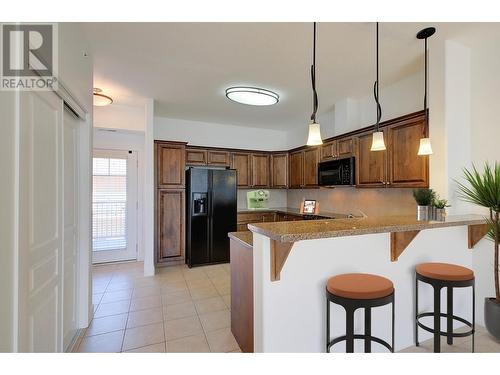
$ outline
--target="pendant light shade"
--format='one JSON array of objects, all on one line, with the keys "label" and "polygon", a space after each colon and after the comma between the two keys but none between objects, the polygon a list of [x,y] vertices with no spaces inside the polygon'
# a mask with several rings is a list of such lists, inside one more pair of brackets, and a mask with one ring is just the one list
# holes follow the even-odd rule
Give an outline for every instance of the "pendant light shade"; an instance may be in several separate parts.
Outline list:
[{"label": "pendant light shade", "polygon": [[418,154],[420,156],[428,155],[432,155],[433,153],[430,138],[421,138],[419,147]]},{"label": "pendant light shade", "polygon": [[313,63],[311,66],[311,78],[313,94],[313,112],[311,116],[311,124],[309,125],[309,129],[307,143],[308,146],[314,146],[323,144],[320,128],[320,124],[316,122],[316,114],[318,106],[318,96],[316,91],[315,70],[316,44],[316,22],[314,22],[313,31]]},{"label": "pendant light shade", "polygon": [[384,140],[384,133],[381,131],[376,131],[378,132],[374,132],[372,136],[372,140],[371,151],[381,151],[386,150],[386,148]]},{"label": "pendant light shade", "polygon": [[376,104],[377,111],[377,115],[376,126],[375,131],[372,136],[372,140],[371,151],[382,151],[386,150],[384,139],[384,134],[379,129],[379,125],[381,117],[381,106],[379,100],[379,34],[378,21],[376,24],[376,80],[374,84],[374,96]]},{"label": "pendant light shade", "polygon": [[[430,27],[422,30],[418,32],[416,36],[418,40],[424,39],[424,60],[425,58],[424,67],[424,101],[425,123],[425,128],[427,132],[428,130],[429,121],[428,114],[428,109],[427,105],[428,101],[428,56],[427,39],[433,35],[436,31],[435,27]],[[419,156],[430,155],[433,153],[430,138],[427,136],[420,139],[420,143],[418,153]]]},{"label": "pendant light shade", "polygon": [[313,123],[309,125],[309,132],[307,141],[307,145],[309,146],[313,146],[320,145],[323,143],[322,141],[320,129],[320,124],[317,123]]}]

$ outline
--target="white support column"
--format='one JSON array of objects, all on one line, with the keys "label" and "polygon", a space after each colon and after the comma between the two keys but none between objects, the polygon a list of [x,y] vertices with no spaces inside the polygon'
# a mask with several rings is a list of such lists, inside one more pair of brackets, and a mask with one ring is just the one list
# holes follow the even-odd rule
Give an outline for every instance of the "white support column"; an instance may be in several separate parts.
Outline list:
[{"label": "white support column", "polygon": [[144,159],[144,209],[143,226],[144,264],[144,276],[151,276],[155,274],[154,233],[154,152],[154,99],[148,99],[145,108],[145,136]]}]

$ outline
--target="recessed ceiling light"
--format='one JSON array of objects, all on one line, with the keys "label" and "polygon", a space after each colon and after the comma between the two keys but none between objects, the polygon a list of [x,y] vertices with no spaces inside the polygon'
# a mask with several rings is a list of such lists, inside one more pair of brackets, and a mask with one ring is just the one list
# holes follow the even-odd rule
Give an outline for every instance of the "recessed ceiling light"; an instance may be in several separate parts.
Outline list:
[{"label": "recessed ceiling light", "polygon": [[96,106],[105,106],[113,103],[113,99],[110,97],[106,95],[102,94],[102,89],[98,88],[94,88],[93,91],[93,105]]},{"label": "recessed ceiling light", "polygon": [[279,95],[276,93],[266,89],[251,87],[233,87],[226,89],[226,97],[231,100],[243,104],[261,106],[273,105],[279,102]]}]

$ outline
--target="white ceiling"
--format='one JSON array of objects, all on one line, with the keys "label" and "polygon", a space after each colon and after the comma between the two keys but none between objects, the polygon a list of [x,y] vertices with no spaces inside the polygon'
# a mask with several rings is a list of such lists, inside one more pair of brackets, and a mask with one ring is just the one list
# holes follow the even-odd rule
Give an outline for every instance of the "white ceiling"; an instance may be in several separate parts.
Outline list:
[{"label": "white ceiling", "polygon": [[[117,103],[127,104],[142,103],[144,98],[154,98],[156,102],[155,111],[157,116],[284,130],[303,126],[309,119],[311,108],[310,66],[312,50],[312,23],[84,23],[84,28],[89,40],[94,61],[94,84],[113,97]],[[336,101],[342,98],[370,95],[375,77],[375,23],[319,23],[317,27],[317,86],[319,97],[319,114],[330,111]],[[380,88],[420,71],[423,67],[423,44],[414,37],[420,29],[431,25],[427,23],[381,23],[380,27]],[[261,87],[275,91],[280,95],[280,103],[269,107],[251,107],[231,102],[224,97],[224,89],[234,85],[247,85]],[[476,24],[445,23],[432,25],[437,27],[437,33],[433,38],[454,39],[480,26]]]}]

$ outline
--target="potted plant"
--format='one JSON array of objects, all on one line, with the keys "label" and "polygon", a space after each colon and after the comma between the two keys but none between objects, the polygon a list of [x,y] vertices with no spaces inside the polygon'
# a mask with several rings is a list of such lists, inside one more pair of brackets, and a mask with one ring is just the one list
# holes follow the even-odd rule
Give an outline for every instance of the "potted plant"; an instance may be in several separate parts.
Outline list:
[{"label": "potted plant", "polygon": [[434,211],[434,215],[433,219],[437,220],[438,221],[444,221],[446,216],[446,207],[450,207],[447,200],[445,199],[440,199],[437,195],[433,202]]},{"label": "potted plant", "polygon": [[413,195],[417,203],[417,220],[422,221],[427,221],[431,219],[430,214],[430,209],[431,205],[434,200],[435,196],[435,192],[431,189],[425,188],[413,189]]},{"label": "potted plant", "polygon": [[490,334],[500,341],[500,296],[499,273],[499,240],[500,226],[499,222],[500,208],[500,165],[496,161],[493,167],[488,163],[485,163],[484,170],[481,175],[473,165],[472,170],[464,169],[464,174],[467,185],[457,182],[461,199],[486,208],[490,211],[486,220],[488,227],[488,237],[494,244],[494,275],[495,297],[486,298],[484,309],[486,327]]}]

